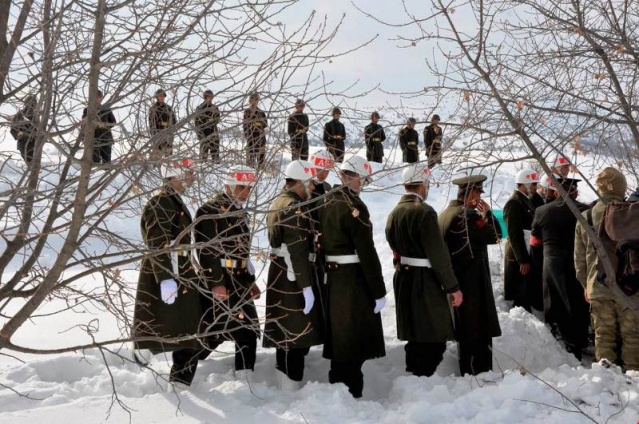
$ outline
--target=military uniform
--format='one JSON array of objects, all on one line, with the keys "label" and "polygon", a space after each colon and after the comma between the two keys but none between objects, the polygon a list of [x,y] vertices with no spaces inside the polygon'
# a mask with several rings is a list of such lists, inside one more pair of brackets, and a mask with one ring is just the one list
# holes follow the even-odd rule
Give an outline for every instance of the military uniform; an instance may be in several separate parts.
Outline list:
[{"label": "military uniform", "polygon": [[[114,141],[111,129],[116,123],[116,119],[112,111],[109,107],[101,105],[97,105],[97,119],[95,125],[93,155],[93,162],[98,164],[102,163],[106,164],[111,162],[112,146]],[[88,109],[84,107],[82,118],[84,120],[88,113]],[[84,136],[84,127],[81,130],[81,135]]]},{"label": "military uniform", "polygon": [[529,195],[529,199],[531,203],[535,209],[545,204],[546,200],[536,191],[530,196]]},{"label": "military uniform", "polygon": [[383,143],[386,139],[385,133],[383,127],[380,125],[371,123],[365,127],[364,132],[365,142],[367,149],[366,156],[368,161],[371,161],[381,163],[384,155],[383,150]]},{"label": "military uniform", "polygon": [[35,147],[37,132],[37,127],[34,122],[35,116],[35,112],[32,107],[28,107],[18,112],[12,119],[10,131],[11,134],[17,142],[17,148],[26,164],[30,164],[33,158]]},{"label": "military uniform", "polygon": [[324,141],[327,148],[331,154],[335,159],[336,162],[342,163],[344,159],[346,131],[344,125],[339,120],[333,119],[325,124],[324,129],[323,141]]},{"label": "military uniform", "polygon": [[200,143],[200,158],[205,161],[210,156],[212,162],[216,163],[219,162],[219,151],[220,139],[217,127],[221,120],[219,108],[211,102],[206,101],[197,107],[196,112],[196,116],[194,122],[198,139]]},{"label": "military uniform", "polygon": [[[135,349],[149,349],[154,353],[173,351],[173,366],[171,370],[171,377],[189,384],[193,377],[197,363],[197,353],[201,347],[200,342],[195,338],[172,343],[161,339],[180,337],[197,334],[202,313],[200,299],[201,286],[192,262],[190,249],[191,243],[189,227],[192,223],[191,215],[178,194],[167,186],[157,195],[151,198],[143,210],[141,222],[142,238],[149,252],[143,259],[140,270],[135,302],[132,334],[135,339],[148,338],[135,341]],[[160,293],[160,282],[174,278],[178,284],[178,292],[175,302],[169,305],[162,301]],[[177,239],[182,232],[182,237]]]},{"label": "military uniform", "polygon": [[[313,265],[315,248],[313,222],[306,206],[302,206],[303,199],[285,188],[271,206],[267,219],[267,228],[269,240],[272,251],[267,283],[265,325],[263,343],[264,347],[276,348],[277,369],[286,374],[291,380],[301,381],[303,377],[304,357],[308,354],[310,347],[321,344],[323,340],[322,317],[320,294]],[[317,301],[308,314],[304,314],[305,301],[302,290],[307,287],[312,287]]]},{"label": "military uniform", "polygon": [[443,131],[440,126],[435,124],[431,124],[426,127],[423,132],[424,138],[424,142],[429,166],[431,167],[435,164],[442,164],[441,155],[441,148],[443,135]]},{"label": "military uniform", "polygon": [[154,138],[153,148],[156,153],[162,156],[168,156],[172,155],[173,147],[174,134],[171,128],[176,124],[177,120],[172,107],[165,103],[160,103],[156,102],[151,106],[149,114],[149,125],[151,137]]},{"label": "military uniform", "polygon": [[310,213],[314,223],[316,234],[315,238],[316,250],[316,257],[315,266],[318,284],[320,290],[323,314],[326,315],[327,293],[326,268],[324,251],[319,242],[319,237],[321,233],[320,218],[321,210],[324,206],[324,197],[331,191],[332,187],[327,181],[321,182],[313,180],[312,183],[314,188],[311,194],[312,199],[316,200],[310,204]]},{"label": "military uniform", "polygon": [[[505,248],[504,261],[504,299],[514,301],[514,306],[520,306],[531,312],[532,298],[535,294],[529,284],[529,278],[533,270],[531,269],[527,275],[521,275],[519,267],[523,264],[532,264],[532,259],[529,250],[529,241],[525,236],[525,231],[530,232],[534,215],[534,208],[525,194],[516,190],[506,203],[503,209],[508,237]],[[537,297],[541,298],[542,294],[541,289]]]},{"label": "military uniform", "polygon": [[288,134],[290,138],[292,156],[292,160],[308,160],[309,150],[308,139],[307,132],[309,128],[309,120],[308,115],[302,112],[296,111],[288,117]]},{"label": "military uniform", "polygon": [[[590,303],[592,320],[595,334],[595,355],[597,360],[606,359],[615,364],[618,359],[617,351],[618,337],[622,338],[621,357],[625,369],[639,370],[639,319],[636,313],[617,300],[616,296],[608,286],[598,280],[598,256],[594,246],[581,223],[577,222],[575,233],[575,245],[574,258],[577,278],[587,293]],[[613,201],[623,201],[621,197],[610,194],[602,194],[600,199],[589,212],[583,212],[584,217],[588,222],[589,216],[595,232],[598,233],[606,206]],[[634,299],[639,298],[639,294],[634,294]]]},{"label": "military uniform", "polygon": [[535,210],[533,222],[531,244],[535,245],[543,241],[543,268],[542,272],[544,288],[544,313],[546,322],[551,324],[555,336],[560,336],[566,345],[568,351],[574,354],[577,358],[581,360],[582,349],[588,345],[588,332],[589,320],[588,306],[584,298],[582,287],[576,278],[574,259],[574,247],[576,219],[565,200],[557,199]]},{"label": "military uniform", "polygon": [[419,152],[418,150],[419,136],[416,130],[406,127],[404,127],[401,131],[400,129],[399,138],[400,148],[403,153],[403,162],[408,163],[413,163],[419,161]]},{"label": "military uniform", "polygon": [[406,355],[406,370],[418,376],[432,376],[443,357],[446,347],[446,341],[454,339],[453,323],[447,293],[453,293],[459,289],[447,250],[439,230],[436,212],[417,194],[405,194],[388,217],[386,229],[386,237],[397,261],[393,284],[396,303],[397,339],[408,341],[405,347]]},{"label": "military uniform", "polygon": [[265,112],[257,107],[250,107],[244,111],[243,122],[243,130],[244,136],[247,141],[247,165],[254,167],[263,167],[266,157],[266,137],[265,130],[267,126],[267,120]]},{"label": "military uniform", "polygon": [[475,375],[492,369],[492,338],[500,336],[501,332],[492,287],[487,247],[490,244],[496,244],[501,238],[501,227],[489,210],[484,219],[476,210],[465,208],[461,200],[452,200],[439,216],[439,225],[450,254],[454,272],[464,297],[462,304],[455,311],[456,336],[458,341],[460,369],[461,375],[468,374]]},{"label": "military uniform", "polygon": [[328,290],[326,333],[324,348],[324,357],[331,360],[330,383],[344,382],[353,396],[361,397],[363,388],[363,376],[361,368],[365,360],[385,356],[383,329],[380,314],[374,314],[375,300],[386,296],[381,266],[374,244],[370,215],[366,206],[356,193],[346,186],[341,186],[326,197],[324,206],[320,213],[320,223],[322,230],[320,244],[324,250],[326,259]]},{"label": "military uniform", "polygon": [[[202,296],[204,314],[201,325],[201,333],[218,333],[205,337],[205,346],[209,349],[200,356],[201,360],[225,341],[234,341],[236,346],[235,357],[235,370],[254,369],[256,355],[257,339],[260,325],[252,296],[251,289],[255,281],[255,277],[249,266],[251,235],[248,223],[248,215],[242,207],[225,193],[220,193],[215,195],[198,209],[196,214],[195,239],[198,246],[197,252],[207,296]],[[212,290],[217,286],[225,286],[229,297],[225,300],[213,299]]]}]

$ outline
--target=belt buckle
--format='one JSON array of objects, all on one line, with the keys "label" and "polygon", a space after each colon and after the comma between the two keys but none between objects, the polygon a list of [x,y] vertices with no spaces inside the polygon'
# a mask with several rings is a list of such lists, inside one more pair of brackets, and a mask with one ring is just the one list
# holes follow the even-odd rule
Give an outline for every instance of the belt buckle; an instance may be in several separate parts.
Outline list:
[{"label": "belt buckle", "polygon": [[309,253],[309,261],[313,263],[317,262],[316,261],[316,255],[317,257],[316,253]]},{"label": "belt buckle", "polygon": [[227,258],[226,260],[225,258],[225,267],[228,268],[233,268],[233,259],[231,259]]}]

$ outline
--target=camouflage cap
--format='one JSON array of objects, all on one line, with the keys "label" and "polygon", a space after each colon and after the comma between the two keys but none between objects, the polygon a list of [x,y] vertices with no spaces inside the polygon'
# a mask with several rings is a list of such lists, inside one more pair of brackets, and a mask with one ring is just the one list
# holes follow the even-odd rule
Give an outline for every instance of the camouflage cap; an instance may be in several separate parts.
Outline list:
[{"label": "camouflage cap", "polygon": [[439,115],[438,114],[434,114],[431,119],[432,121],[437,120],[437,121],[441,121],[441,119]]},{"label": "camouflage cap", "polygon": [[302,99],[300,99],[298,98],[295,103],[295,106],[305,106],[305,101]]},{"label": "camouflage cap", "polygon": [[375,112],[372,112],[370,118],[371,120],[375,118],[380,119],[380,115],[377,111],[373,111]]},{"label": "camouflage cap", "polygon": [[332,111],[332,115],[336,115],[336,114],[340,115],[342,114],[340,108],[336,107],[334,107]]},{"label": "camouflage cap", "polygon": [[627,189],[627,182],[625,176],[618,170],[612,167],[606,167],[596,177],[595,183],[597,190],[600,194],[611,194],[619,197],[623,197]]},{"label": "camouflage cap", "polygon": [[166,94],[165,90],[164,90],[160,88],[161,89],[156,90],[155,94],[155,98],[156,97],[160,95],[162,95],[166,96]]},{"label": "camouflage cap", "polygon": [[259,94],[256,92],[251,92],[249,95],[249,100],[259,100],[260,98]]},{"label": "camouflage cap", "polygon": [[212,92],[213,91],[208,89],[203,92],[203,96],[209,96],[213,97],[214,95],[214,93]]},{"label": "camouflage cap", "polygon": [[411,123],[415,124],[417,122],[415,118],[413,117],[411,117],[407,119],[407,123]]},{"label": "camouflage cap", "polygon": [[480,174],[478,175],[472,175],[459,178],[452,180],[452,184],[457,185],[460,191],[468,191],[474,189],[478,190],[482,193],[484,193],[483,186],[483,182],[487,180],[487,176]]}]

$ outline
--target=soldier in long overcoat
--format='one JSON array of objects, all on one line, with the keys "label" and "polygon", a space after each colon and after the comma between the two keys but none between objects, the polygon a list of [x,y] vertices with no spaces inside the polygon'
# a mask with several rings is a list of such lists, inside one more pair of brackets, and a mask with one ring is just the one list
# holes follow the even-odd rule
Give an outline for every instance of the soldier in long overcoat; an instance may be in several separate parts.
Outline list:
[{"label": "soldier in long overcoat", "polygon": [[344,125],[340,122],[341,110],[336,106],[332,111],[332,120],[328,122],[324,125],[324,129],[323,140],[328,150],[333,156],[336,162],[342,163],[344,159],[346,133]]},{"label": "soldier in long overcoat", "polygon": [[200,355],[200,359],[204,359],[210,351],[216,348],[225,341],[233,341],[235,345],[235,367],[236,375],[247,378],[254,369],[256,358],[257,339],[259,335],[259,323],[253,298],[260,293],[255,285],[255,275],[249,259],[251,244],[251,234],[248,221],[248,215],[243,206],[256,182],[256,170],[242,165],[229,167],[224,176],[224,192],[216,194],[198,209],[194,231],[199,262],[207,295],[202,296],[203,318],[201,325],[201,334],[212,334],[204,339],[207,350]]},{"label": "soldier in long overcoat", "polygon": [[431,124],[425,127],[423,133],[424,137],[424,141],[429,167],[432,167],[436,164],[442,164],[442,156],[441,149],[442,151],[443,130],[439,124],[441,120],[440,116],[438,114],[434,114],[431,120]]},{"label": "soldier in long overcoat", "polygon": [[37,126],[35,122],[37,103],[36,97],[32,95],[27,95],[24,100],[24,106],[11,120],[10,133],[17,142],[17,147],[22,157],[26,164],[30,164],[33,158],[37,134]]},{"label": "soldier in long overcoat", "polygon": [[487,178],[483,175],[471,175],[453,180],[453,184],[458,185],[458,194],[440,214],[439,221],[440,230],[447,244],[456,277],[464,296],[463,302],[455,311],[456,336],[458,341],[460,370],[462,375],[467,374],[475,375],[492,369],[492,338],[500,336],[501,332],[492,287],[487,247],[490,244],[496,244],[501,238],[501,227],[492,214],[488,205],[480,197],[483,192],[482,184]]},{"label": "soldier in long overcoat", "polygon": [[218,130],[218,126],[221,118],[219,108],[213,103],[214,93],[210,90],[205,90],[203,96],[204,102],[197,107],[195,113],[194,126],[195,124],[196,134],[200,143],[200,159],[205,160],[210,157],[213,163],[219,162],[219,151],[220,139]]},{"label": "soldier in long overcoat", "polygon": [[385,349],[382,322],[379,314],[385,303],[386,288],[383,279],[381,264],[374,245],[372,226],[368,209],[359,196],[359,190],[370,179],[371,165],[362,157],[354,156],[345,161],[340,167],[340,175],[343,185],[333,190],[325,199],[325,204],[320,213],[320,223],[322,230],[320,245],[324,249],[328,282],[326,336],[324,346],[324,357],[331,360],[331,368],[329,372],[329,383],[345,383],[354,397],[362,397],[363,383],[362,365],[366,360],[385,356]]},{"label": "soldier in long overcoat", "polygon": [[365,127],[364,132],[365,142],[367,150],[367,160],[379,163],[382,163],[384,154],[383,143],[386,139],[385,133],[383,127],[378,123],[380,116],[377,111],[371,113],[371,123]]},{"label": "soldier in long overcoat", "polygon": [[436,211],[425,202],[428,189],[428,169],[426,165],[419,164],[405,168],[402,179],[406,192],[388,217],[386,229],[386,238],[392,250],[395,264],[394,291],[396,304],[397,338],[409,342],[405,345],[406,357],[406,370],[417,376],[431,376],[443,358],[447,340],[454,340],[453,324],[448,293],[453,296],[453,307],[459,306],[462,301],[462,294],[454,274],[449,254],[439,230]]},{"label": "soldier in long overcoat", "polygon": [[287,132],[290,137],[292,160],[308,160],[309,151],[308,138],[307,133],[309,129],[309,120],[308,115],[304,113],[305,103],[302,99],[297,99],[295,103],[295,109],[294,113],[290,115],[288,119]]},{"label": "soldier in long overcoat", "polygon": [[402,128],[399,133],[399,143],[403,156],[403,162],[408,163],[414,163],[419,161],[419,152],[418,147],[419,139],[419,135],[415,129],[416,119],[411,117],[407,121],[406,127]]},{"label": "soldier in long overcoat", "polygon": [[247,151],[247,165],[251,167],[260,167],[264,166],[266,157],[266,134],[267,120],[266,113],[259,108],[258,105],[260,98],[256,92],[249,95],[249,107],[244,111],[243,120],[243,133],[247,143],[246,147]]},{"label": "soldier in long overcoat", "polygon": [[173,144],[175,131],[172,127],[177,123],[177,119],[172,107],[165,102],[166,96],[166,92],[162,89],[158,89],[155,94],[156,101],[151,107],[149,113],[149,124],[150,134],[153,141],[153,145],[150,159],[155,160],[165,157],[171,156],[173,152]]},{"label": "soldier in long overcoat", "polygon": [[[102,105],[103,94],[99,89],[96,94],[97,108],[97,113],[94,134],[93,157],[93,162],[97,164],[106,164],[111,162],[112,148],[114,141],[111,129],[116,125],[116,119],[110,107]],[[83,125],[81,129],[81,138],[84,138],[84,126],[87,124],[84,122],[88,113],[88,108],[84,107],[82,115]]]},{"label": "soldier in long overcoat", "polygon": [[530,277],[534,274],[532,259],[529,250],[530,233],[535,209],[527,196],[532,192],[536,192],[536,185],[538,181],[537,173],[529,168],[519,171],[515,179],[516,189],[503,208],[504,216],[508,237],[505,247],[504,262],[504,298],[513,302],[513,306],[520,306],[530,312],[533,304],[539,309],[542,293],[541,287],[537,286],[535,291]]},{"label": "soldier in long overcoat", "polygon": [[[543,245],[543,268],[542,272],[544,288],[544,314],[546,322],[550,324],[554,335],[564,342],[568,351],[574,354],[577,359],[581,360],[584,348],[588,346],[588,328],[590,323],[589,308],[583,294],[583,289],[576,277],[574,258],[574,238],[577,219],[569,208],[567,201],[561,198],[557,199],[537,209],[534,217],[532,226],[531,245],[536,246]],[[578,194],[577,184],[578,180],[570,178],[562,178],[561,183],[574,201]],[[585,210],[588,206],[577,203],[581,210]]]},{"label": "soldier in long overcoat", "polygon": [[322,343],[322,314],[320,301],[315,302],[320,296],[314,267],[315,243],[315,233],[312,219],[308,207],[302,203],[310,196],[310,181],[313,175],[307,161],[296,160],[290,163],[285,170],[286,183],[280,195],[271,205],[267,219],[267,228],[271,252],[271,263],[269,269],[266,296],[266,319],[263,343],[265,347],[276,348],[276,364],[278,379],[282,389],[294,390],[300,387],[303,376],[305,358],[311,347]]},{"label": "soldier in long overcoat", "polygon": [[[173,363],[169,381],[190,384],[196,371],[198,351],[202,348],[200,342],[192,336],[198,333],[198,326],[202,315],[200,299],[201,286],[191,259],[191,230],[192,218],[180,195],[192,181],[192,174],[183,168],[191,166],[189,160],[180,163],[174,162],[162,167],[165,183],[160,192],[149,200],[142,213],[141,226],[142,235],[147,251],[141,265],[136,295],[132,334],[138,340],[134,341],[135,349],[149,349],[153,353],[172,351]],[[166,340],[179,337],[184,339],[180,341]]]}]

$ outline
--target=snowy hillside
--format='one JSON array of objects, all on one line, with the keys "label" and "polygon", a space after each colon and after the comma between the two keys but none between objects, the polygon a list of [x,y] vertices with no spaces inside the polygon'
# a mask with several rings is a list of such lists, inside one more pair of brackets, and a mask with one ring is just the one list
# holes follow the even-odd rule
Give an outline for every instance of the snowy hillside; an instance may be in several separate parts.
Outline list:
[{"label": "snowy hillside", "polygon": [[[366,362],[363,368],[365,384],[363,399],[354,400],[343,385],[329,385],[328,380],[328,361],[321,358],[321,348],[313,348],[307,359],[304,387],[297,393],[284,393],[275,387],[275,350],[258,349],[255,384],[234,380],[232,345],[227,343],[209,359],[200,363],[193,385],[189,390],[173,390],[149,371],[113,355],[103,356],[96,350],[43,357],[20,355],[16,358],[0,355],[0,423],[176,423],[491,423],[633,423],[639,421],[639,379],[629,380],[617,368],[605,369],[596,364],[586,370],[554,340],[550,332],[536,317],[519,308],[508,311],[503,299],[502,268],[502,245],[490,248],[494,289],[503,336],[494,340],[495,371],[475,377],[458,377],[457,346],[450,344],[436,375],[430,378],[416,378],[405,372],[403,344],[396,339],[395,305],[392,293],[392,257],[384,235],[385,219],[401,195],[398,172],[387,173],[389,162],[383,167],[375,163],[376,181],[362,196],[371,212],[377,249],[381,259],[389,295],[387,307],[382,311],[387,351],[386,357]],[[87,333],[77,326],[90,324],[96,327],[94,335],[98,341],[121,336],[123,330],[107,311],[87,309],[81,313],[66,312],[52,319],[45,314],[16,333],[15,343],[31,346],[56,347],[89,341]],[[512,177],[522,165],[509,164],[484,172],[491,175],[491,198],[494,208],[501,207],[512,189]],[[452,170],[444,166],[435,173],[428,201],[438,212],[445,206],[452,192],[448,181]],[[129,240],[139,240],[139,216],[127,212],[113,218],[113,222]],[[264,181],[258,187],[259,197],[273,196],[282,182]],[[167,379],[171,362],[164,358],[156,357],[152,367]],[[192,194],[198,198],[188,206],[194,209],[212,182],[204,178]],[[132,291],[136,290],[137,270],[132,266],[122,272]],[[268,244],[262,230],[254,238],[253,245],[263,248]],[[263,265],[254,258],[258,268],[258,281],[263,289],[266,276]],[[122,355],[130,356],[130,345],[112,347]],[[62,306],[54,300],[44,306],[42,313]],[[78,283],[89,286],[95,283],[90,276]],[[258,304],[258,313],[264,314],[263,295]],[[590,176],[596,172],[584,163],[584,172]],[[592,198],[593,194],[584,189],[583,198]],[[393,150],[390,162],[398,160]]]}]

